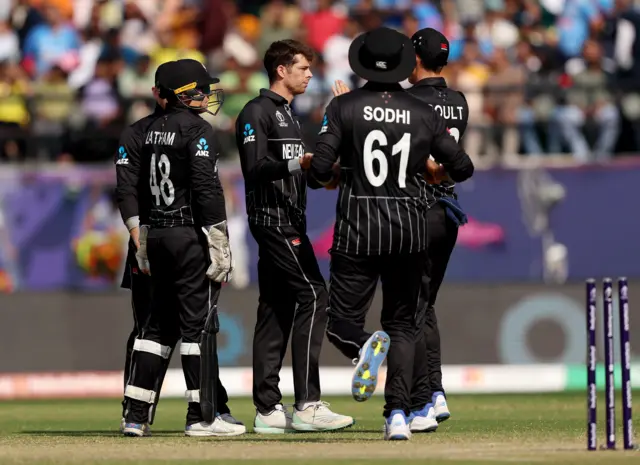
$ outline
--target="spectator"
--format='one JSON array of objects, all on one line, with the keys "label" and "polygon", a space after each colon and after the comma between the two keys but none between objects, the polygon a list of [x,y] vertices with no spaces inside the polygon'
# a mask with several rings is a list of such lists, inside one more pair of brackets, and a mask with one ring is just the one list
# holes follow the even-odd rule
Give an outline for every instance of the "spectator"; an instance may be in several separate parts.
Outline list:
[{"label": "spectator", "polygon": [[580,56],[584,44],[589,36],[589,32],[591,28],[599,28],[603,20],[594,1],[590,0],[564,0],[564,6],[557,20],[558,36],[558,46],[565,59]]},{"label": "spectator", "polygon": [[151,67],[151,61],[150,57],[146,55],[142,55],[137,60],[135,68],[127,67],[123,72],[118,75],[117,82],[119,92],[121,96],[132,104],[129,109],[127,118],[131,123],[145,116],[151,112],[155,102],[150,97],[151,90],[155,85],[154,77],[155,75],[155,69]]},{"label": "spectator", "polygon": [[318,0],[316,12],[304,14],[303,23],[307,31],[307,43],[318,52],[322,52],[328,39],[334,35],[342,33],[344,25],[346,21],[345,15],[339,10],[333,7],[334,0]]},{"label": "spectator", "polygon": [[502,156],[512,158],[519,153],[519,138],[517,126],[518,121],[517,114],[523,103],[523,88],[526,82],[526,74],[523,66],[510,63],[506,52],[502,49],[496,49],[491,64],[491,78],[486,82],[485,89],[484,113],[493,124],[492,136],[487,139],[492,148],[496,136],[500,136],[501,141],[497,150]]},{"label": "spectator", "polygon": [[81,91],[81,108],[90,125],[96,127],[106,126],[117,118],[120,112],[120,104],[115,84],[117,74],[115,57],[111,56],[104,56],[99,59],[96,68],[95,76]]},{"label": "spectator", "polygon": [[24,47],[24,66],[34,77],[41,77],[55,65],[59,66],[68,71],[76,67],[79,61],[78,56],[80,45],[80,39],[77,32],[64,16],[62,9],[58,6],[49,4],[42,8],[46,22],[34,27],[27,36]]},{"label": "spectator", "polygon": [[323,58],[326,65],[326,77],[329,83],[333,83],[337,80],[341,80],[354,86],[355,82],[355,76],[350,68],[348,53],[350,44],[361,32],[359,22],[352,17],[347,19],[341,32],[332,36],[326,41],[323,53]]},{"label": "spectator", "polygon": [[464,141],[464,145],[465,149],[470,156],[477,158],[481,152],[481,148],[485,133],[489,129],[483,114],[484,99],[482,90],[490,75],[490,71],[487,65],[482,61],[480,53],[480,48],[477,42],[470,40],[466,40],[464,49],[463,56],[460,62],[459,72],[454,79],[449,81],[451,85],[464,92],[469,106],[469,126],[465,134]]},{"label": "spectator", "polygon": [[[620,129],[620,116],[614,102],[613,97],[607,88],[609,81],[614,70],[612,62],[603,57],[601,45],[591,39],[585,43],[583,58],[569,61],[566,66],[568,74],[572,77],[572,86],[567,91],[567,104],[558,109],[558,123],[563,136],[569,145],[573,155],[578,161],[585,162],[597,160],[601,161],[609,159],[614,151]],[[597,136],[593,150],[593,155],[589,144],[582,131],[587,122]]]},{"label": "spectator", "polygon": [[38,158],[49,161],[55,160],[62,151],[62,141],[67,131],[72,113],[75,109],[75,97],[74,92],[67,84],[67,74],[59,67],[55,66],[35,83],[33,92],[35,99],[33,105],[34,122],[32,130],[42,143],[37,145],[39,150]]},{"label": "spectator", "polygon": [[16,161],[24,156],[26,151],[26,136],[24,130],[30,121],[30,117],[27,108],[26,99],[30,92],[30,86],[23,71],[15,64],[6,62],[0,64],[0,159]]},{"label": "spectator", "polygon": [[0,62],[9,61],[15,63],[20,62],[20,49],[18,35],[11,29],[6,21],[0,19]]},{"label": "spectator", "polygon": [[257,47],[257,41],[260,31],[260,24],[257,18],[252,15],[241,15],[235,22],[234,28],[231,29],[224,38],[223,49],[226,57],[232,57],[240,66],[251,67],[255,65],[258,60]]},{"label": "spectator", "polygon": [[288,39],[292,39],[295,32],[300,26],[302,16],[299,8],[295,5],[287,4],[282,0],[272,0],[265,4],[262,9],[260,15],[260,21],[261,35],[258,41],[258,53],[259,57],[263,57],[270,44],[275,41]]}]

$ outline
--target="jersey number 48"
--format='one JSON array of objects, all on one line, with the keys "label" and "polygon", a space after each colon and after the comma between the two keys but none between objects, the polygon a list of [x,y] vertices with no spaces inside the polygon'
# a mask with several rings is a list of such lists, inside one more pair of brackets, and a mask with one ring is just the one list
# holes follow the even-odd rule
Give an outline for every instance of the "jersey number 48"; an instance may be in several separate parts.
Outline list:
[{"label": "jersey number 48", "polygon": [[161,197],[165,206],[169,206],[175,201],[175,191],[174,186],[169,177],[170,175],[170,161],[165,154],[162,153],[157,164],[157,169],[160,173],[161,178],[159,185],[157,181],[156,166],[156,154],[154,153],[151,158],[150,167],[150,184],[151,192],[155,199],[156,207],[161,205],[160,201]]}]

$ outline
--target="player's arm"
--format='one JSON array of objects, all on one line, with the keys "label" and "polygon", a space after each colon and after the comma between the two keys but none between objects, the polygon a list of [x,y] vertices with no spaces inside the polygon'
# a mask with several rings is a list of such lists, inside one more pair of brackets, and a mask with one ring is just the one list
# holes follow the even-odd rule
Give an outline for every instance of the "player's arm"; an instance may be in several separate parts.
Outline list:
[{"label": "player's arm", "polygon": [[217,165],[218,157],[218,149],[216,145],[215,133],[210,125],[204,122],[201,126],[195,127],[190,130],[188,136],[188,148],[190,160],[190,168],[192,200],[197,207],[197,218],[193,218],[197,224],[207,227],[226,221],[226,213],[223,189],[219,178]]},{"label": "player's arm", "polygon": [[227,227],[225,203],[224,194],[218,171],[218,150],[214,132],[211,126],[203,121],[202,125],[192,129],[189,139],[188,147],[190,162],[190,166],[192,201],[197,207],[197,217],[193,219],[200,225],[207,238],[209,255],[211,263],[206,272],[208,278],[217,282],[226,282],[230,280],[233,267]]},{"label": "player's arm", "polygon": [[140,222],[138,200],[138,193],[137,188],[140,172],[140,152],[142,134],[137,134],[133,127],[127,127],[121,136],[118,152],[114,156],[114,161],[116,168],[116,197],[117,203],[121,216],[135,243],[138,245],[139,226]]},{"label": "player's arm", "polygon": [[461,128],[459,137],[458,142],[460,142],[466,131],[468,124],[469,114],[469,110],[468,103],[466,97],[464,93],[460,91],[458,91],[464,102],[464,105],[462,119],[462,128]]},{"label": "player's arm", "polygon": [[474,165],[470,158],[454,138],[448,132],[445,119],[441,117],[432,110],[431,115],[426,122],[433,135],[431,154],[436,161],[442,165],[442,170],[446,172],[453,181],[458,182],[464,181],[472,176],[474,171]]},{"label": "player's arm", "polygon": [[236,139],[241,161],[244,167],[245,178],[256,183],[269,182],[283,179],[302,170],[300,159],[296,158],[291,160],[271,160],[267,157],[268,153],[268,138],[270,119],[264,110],[257,103],[251,103],[243,109],[236,122]]},{"label": "player's arm", "polygon": [[339,115],[338,99],[334,98],[327,107],[323,123],[316,145],[314,155],[311,161],[310,174],[318,183],[326,187],[333,185],[336,172],[334,166],[338,160],[339,156],[339,149],[342,139]]}]

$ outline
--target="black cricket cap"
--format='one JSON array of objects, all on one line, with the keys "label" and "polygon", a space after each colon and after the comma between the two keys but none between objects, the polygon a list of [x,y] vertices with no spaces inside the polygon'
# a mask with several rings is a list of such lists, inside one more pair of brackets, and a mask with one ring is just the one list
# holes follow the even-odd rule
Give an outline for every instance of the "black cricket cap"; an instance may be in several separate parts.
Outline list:
[{"label": "black cricket cap", "polygon": [[433,69],[447,65],[448,61],[450,46],[448,39],[440,32],[432,28],[425,28],[415,33],[411,38],[416,54],[421,60],[423,64],[426,68]]},{"label": "black cricket cap", "polygon": [[217,78],[210,76],[204,65],[197,60],[187,59],[167,62],[162,64],[156,72],[156,81],[162,87],[171,91],[176,94],[203,87],[208,87],[219,82]]},{"label": "black cricket cap", "polygon": [[416,64],[416,54],[408,37],[390,28],[381,27],[362,34],[354,39],[349,48],[349,64],[356,75],[365,80],[380,83],[400,83],[410,76]]}]

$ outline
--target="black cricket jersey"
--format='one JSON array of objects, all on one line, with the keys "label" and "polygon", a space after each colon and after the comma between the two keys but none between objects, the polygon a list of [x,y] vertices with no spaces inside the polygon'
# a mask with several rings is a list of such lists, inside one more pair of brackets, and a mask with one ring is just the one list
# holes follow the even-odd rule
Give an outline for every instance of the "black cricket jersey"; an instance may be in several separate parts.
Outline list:
[{"label": "black cricket jersey", "polygon": [[[158,118],[162,116],[164,111],[160,106],[156,106],[153,113],[137,121],[125,129],[121,136],[118,151],[113,158],[116,169],[116,201],[124,223],[131,229],[130,221],[137,217],[144,224],[148,224],[148,218],[140,218],[139,202],[143,204],[148,203],[140,196],[144,196],[144,179],[140,176],[141,166],[141,153],[148,127]],[[128,247],[127,263],[137,269],[137,263],[135,258],[136,246],[130,237]],[[131,270],[129,266],[125,266],[121,287],[126,288],[131,288]]]},{"label": "black cricket jersey", "polygon": [[[246,208],[250,224],[271,227],[306,224],[306,203],[307,175],[301,168],[298,158],[304,156],[305,150],[300,124],[285,98],[270,90],[262,89],[259,96],[250,101],[242,110],[236,121],[236,139],[245,184]],[[320,188],[319,184],[312,182],[309,187]]]},{"label": "black cricket jersey", "polygon": [[[219,153],[214,129],[196,113],[185,108],[170,108],[152,122],[147,129],[143,141],[141,163],[141,175],[146,199],[145,206],[148,212],[148,224],[153,228],[184,226],[210,226],[226,220],[225,204],[223,190],[219,179],[217,163]],[[145,215],[141,212],[141,222]]]},{"label": "black cricket jersey", "polygon": [[473,162],[447,130],[446,121],[433,109],[403,90],[400,85],[368,83],[363,87],[333,99],[327,108],[312,161],[310,175],[323,184],[331,180],[333,165],[340,156],[341,170],[336,222],[334,231],[333,250],[347,254],[368,255],[417,253],[426,249],[426,212],[428,205],[428,197],[424,183],[420,180],[426,169],[426,161],[431,153],[455,181],[463,181],[473,174]]},{"label": "black cricket jersey", "polygon": [[114,157],[114,163],[116,167],[116,200],[124,223],[133,218],[140,216],[138,197],[142,190],[144,182],[140,175],[141,165],[141,154],[148,128],[155,120],[161,117],[164,111],[160,106],[157,106],[152,114],[137,121],[125,129],[120,138],[119,150]]},{"label": "black cricket jersey", "polygon": [[[407,92],[430,105],[439,115],[445,119],[450,134],[459,142],[463,136],[467,127],[469,115],[469,109],[466,98],[462,92],[454,90],[448,87],[444,78],[440,77],[422,79],[412,87],[406,90]],[[428,191],[434,200],[443,196],[451,196],[455,197],[454,183],[443,181],[440,185],[427,185]]]}]

